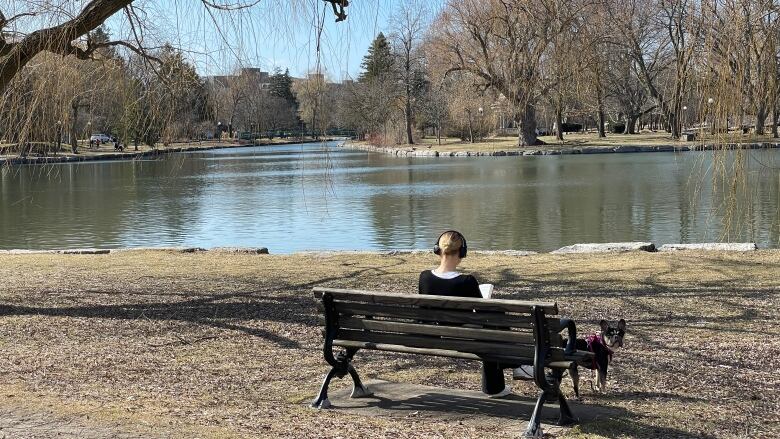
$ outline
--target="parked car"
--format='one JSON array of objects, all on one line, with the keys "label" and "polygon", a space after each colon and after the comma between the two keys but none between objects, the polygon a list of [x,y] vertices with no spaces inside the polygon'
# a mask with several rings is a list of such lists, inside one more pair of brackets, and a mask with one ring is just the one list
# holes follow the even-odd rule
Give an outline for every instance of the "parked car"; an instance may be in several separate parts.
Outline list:
[{"label": "parked car", "polygon": [[101,134],[99,133],[97,134],[92,134],[90,138],[90,142],[94,142],[96,141],[102,144],[112,141],[111,137],[105,134]]}]

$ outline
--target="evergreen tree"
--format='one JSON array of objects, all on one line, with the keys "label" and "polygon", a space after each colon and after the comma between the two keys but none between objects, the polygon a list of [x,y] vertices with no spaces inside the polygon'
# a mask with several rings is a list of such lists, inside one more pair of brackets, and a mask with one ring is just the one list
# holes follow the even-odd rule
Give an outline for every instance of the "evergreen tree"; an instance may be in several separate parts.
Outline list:
[{"label": "evergreen tree", "polygon": [[[109,29],[104,25],[103,24],[88,34],[90,44],[104,44],[111,41],[111,34]],[[118,59],[120,58],[115,47],[111,46],[99,48],[98,51],[104,59]]]},{"label": "evergreen tree", "polygon": [[273,96],[284,99],[289,105],[296,109],[298,108],[298,103],[295,95],[292,89],[293,82],[291,77],[289,74],[289,69],[286,69],[283,74],[280,69],[276,69],[270,77],[270,84],[269,93]]},{"label": "evergreen tree", "polygon": [[394,62],[391,47],[384,34],[380,32],[376,37],[369,48],[367,53],[364,57],[361,66],[363,70],[359,78],[359,82],[365,82],[381,78],[385,78],[393,73]]}]

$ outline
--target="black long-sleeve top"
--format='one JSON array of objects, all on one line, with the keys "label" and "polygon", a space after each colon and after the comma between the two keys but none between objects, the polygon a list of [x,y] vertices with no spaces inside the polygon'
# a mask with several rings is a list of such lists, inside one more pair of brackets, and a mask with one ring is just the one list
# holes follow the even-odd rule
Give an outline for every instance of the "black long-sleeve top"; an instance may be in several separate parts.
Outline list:
[{"label": "black long-sleeve top", "polygon": [[471,275],[459,275],[450,279],[441,278],[433,274],[431,270],[426,270],[421,273],[419,279],[419,293],[423,294],[464,297],[480,298],[482,297],[479,289],[479,285],[475,277]]}]

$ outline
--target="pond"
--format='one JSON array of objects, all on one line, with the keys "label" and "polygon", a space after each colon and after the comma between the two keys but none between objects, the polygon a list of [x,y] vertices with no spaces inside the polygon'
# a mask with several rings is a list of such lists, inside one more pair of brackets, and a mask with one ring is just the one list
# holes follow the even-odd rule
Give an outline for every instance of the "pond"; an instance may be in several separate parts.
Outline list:
[{"label": "pond", "polygon": [[[515,157],[445,158],[402,158],[342,148],[332,143],[250,147],[168,155],[164,159],[13,167],[0,170],[0,249],[108,248],[150,246],[266,246],[273,254],[308,250],[353,250],[428,249],[442,230],[454,227],[465,234],[472,249],[515,249],[548,251],[571,243],[633,241],[664,243],[726,241],[753,241],[764,247],[777,247],[780,242],[780,150],[757,150],[740,152],[747,161],[746,191],[738,193],[738,202],[724,203],[706,170],[719,163],[712,152],[606,154]],[[731,214],[722,213],[728,206],[735,208]]]}]

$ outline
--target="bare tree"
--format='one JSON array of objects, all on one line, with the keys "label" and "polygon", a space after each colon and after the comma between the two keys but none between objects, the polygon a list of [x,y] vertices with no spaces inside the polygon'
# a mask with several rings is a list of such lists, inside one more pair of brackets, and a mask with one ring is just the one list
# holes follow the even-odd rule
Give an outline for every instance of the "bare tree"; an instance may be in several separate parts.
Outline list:
[{"label": "bare tree", "polygon": [[681,129],[680,118],[682,111],[682,104],[691,74],[690,70],[692,57],[701,46],[701,24],[699,17],[698,2],[690,0],[630,0],[626,1],[604,0],[604,4],[615,30],[614,44],[622,46],[631,59],[638,78],[664,117],[667,127],[674,138],[679,137]]},{"label": "bare tree", "polygon": [[581,23],[579,28],[580,42],[576,47],[580,55],[584,60],[583,65],[575,74],[575,79],[578,83],[577,89],[584,104],[596,113],[598,138],[606,137],[605,127],[606,121],[606,103],[609,85],[607,80],[608,62],[610,55],[610,47],[608,39],[607,22],[601,10],[593,8],[593,14]]},{"label": "bare tree", "polygon": [[423,53],[420,48],[426,25],[427,11],[424,6],[414,0],[410,0],[402,4],[398,13],[394,14],[391,26],[393,30],[391,37],[395,44],[395,52],[399,60],[397,64],[401,83],[403,88],[403,108],[405,123],[407,144],[414,144],[413,133],[414,118],[413,113],[415,100],[420,91],[420,78],[422,70]]},{"label": "bare tree", "polygon": [[331,127],[335,116],[338,113],[337,108],[336,96],[333,83],[329,82],[324,74],[312,72],[308,74],[307,78],[293,84],[293,90],[299,103],[299,113],[300,117],[311,131],[313,131],[313,135],[317,137]]},{"label": "bare tree", "polygon": [[536,132],[536,105],[557,83],[557,78],[550,75],[545,65],[552,43],[556,37],[570,28],[571,23],[582,11],[583,3],[576,0],[541,0],[532,2],[521,0],[449,1],[434,27],[434,35],[429,56],[438,67],[449,72],[460,71],[470,73],[483,89],[493,88],[505,96],[511,103],[518,130],[518,146],[526,146],[538,143]]}]

